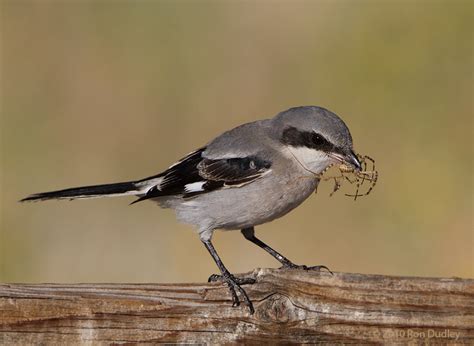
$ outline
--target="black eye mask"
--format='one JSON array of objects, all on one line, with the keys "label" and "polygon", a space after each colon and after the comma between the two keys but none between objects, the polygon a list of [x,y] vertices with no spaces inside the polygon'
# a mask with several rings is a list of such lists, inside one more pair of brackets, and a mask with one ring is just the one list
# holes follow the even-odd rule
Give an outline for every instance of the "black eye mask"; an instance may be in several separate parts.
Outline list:
[{"label": "black eye mask", "polygon": [[330,142],[322,135],[313,131],[301,131],[294,127],[287,127],[283,132],[281,141],[285,144],[290,145],[296,147],[306,147],[314,149],[323,151],[328,153],[333,152],[337,152],[342,151]]}]

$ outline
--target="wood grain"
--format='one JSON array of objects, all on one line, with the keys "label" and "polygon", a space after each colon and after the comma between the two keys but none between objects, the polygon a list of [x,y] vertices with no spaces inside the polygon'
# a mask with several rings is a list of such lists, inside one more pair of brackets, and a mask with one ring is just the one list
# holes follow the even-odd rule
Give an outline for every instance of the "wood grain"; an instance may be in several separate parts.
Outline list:
[{"label": "wood grain", "polygon": [[247,275],[258,279],[256,284],[245,287],[257,311],[251,316],[245,306],[232,307],[227,287],[220,283],[187,284],[0,284],[0,344],[48,344],[165,342],[174,343],[248,343],[252,344],[299,343],[459,343],[474,344],[474,279],[397,277],[341,273],[309,272],[298,270],[258,269]]}]

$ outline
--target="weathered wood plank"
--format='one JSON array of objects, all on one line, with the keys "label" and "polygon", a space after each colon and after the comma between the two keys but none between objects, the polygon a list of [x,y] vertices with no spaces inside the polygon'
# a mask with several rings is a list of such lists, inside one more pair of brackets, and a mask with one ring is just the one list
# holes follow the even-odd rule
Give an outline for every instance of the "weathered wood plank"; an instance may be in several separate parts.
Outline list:
[{"label": "weathered wood plank", "polygon": [[249,343],[310,343],[321,342],[390,343],[423,342],[450,343],[474,343],[474,280],[454,278],[422,278],[338,273],[334,274],[272,269],[259,269],[249,274],[257,279],[257,284],[245,287],[257,311],[251,316],[245,306],[233,308],[227,288],[221,283],[196,284],[0,284],[0,342],[17,344],[36,343],[124,343],[128,342]]}]

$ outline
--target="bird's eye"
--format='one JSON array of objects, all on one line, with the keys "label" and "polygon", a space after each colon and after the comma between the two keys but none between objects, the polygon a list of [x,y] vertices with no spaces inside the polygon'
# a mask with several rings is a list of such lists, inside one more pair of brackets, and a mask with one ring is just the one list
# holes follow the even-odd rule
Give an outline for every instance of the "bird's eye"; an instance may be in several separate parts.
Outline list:
[{"label": "bird's eye", "polygon": [[332,149],[334,147],[333,146],[325,137],[318,133],[312,133],[311,139],[312,145],[315,148],[321,150],[328,151]]},{"label": "bird's eye", "polygon": [[312,136],[312,143],[317,147],[322,146],[328,142],[322,137],[322,136],[317,133],[314,133]]}]

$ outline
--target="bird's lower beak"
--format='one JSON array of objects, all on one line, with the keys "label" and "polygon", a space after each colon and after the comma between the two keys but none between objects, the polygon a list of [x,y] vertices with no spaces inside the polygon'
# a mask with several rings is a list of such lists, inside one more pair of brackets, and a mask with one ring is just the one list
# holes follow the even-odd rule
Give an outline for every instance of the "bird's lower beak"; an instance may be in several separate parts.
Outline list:
[{"label": "bird's lower beak", "polygon": [[340,153],[334,154],[330,154],[331,157],[341,162],[342,163],[351,165],[356,171],[360,171],[362,167],[360,162],[356,154],[351,150],[348,153],[344,154]]}]

